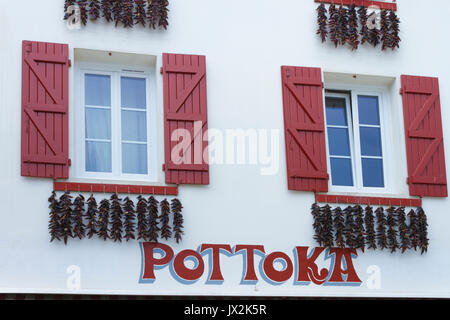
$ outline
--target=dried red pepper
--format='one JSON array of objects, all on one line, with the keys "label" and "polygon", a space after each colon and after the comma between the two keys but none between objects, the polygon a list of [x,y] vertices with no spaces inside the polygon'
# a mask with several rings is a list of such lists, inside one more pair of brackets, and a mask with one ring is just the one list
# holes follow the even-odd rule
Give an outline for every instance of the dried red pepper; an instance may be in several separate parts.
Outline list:
[{"label": "dried red pepper", "polygon": [[160,220],[162,224],[161,229],[161,237],[167,240],[172,237],[172,234],[171,227],[169,224],[170,216],[170,205],[166,198],[160,203],[161,213],[159,220]]},{"label": "dried red pepper", "polygon": [[173,223],[174,239],[175,237],[177,243],[181,242],[182,240],[182,235],[184,234],[183,227],[184,229],[183,224],[184,220],[183,218],[182,211],[183,207],[179,199],[175,198],[171,200],[171,208],[173,216]]},{"label": "dried red pepper", "polygon": [[126,241],[128,241],[132,239],[135,239],[135,221],[136,217],[135,208],[133,201],[128,197],[125,197],[123,205],[124,223],[125,237]]},{"label": "dried red pepper", "polygon": [[85,237],[85,229],[86,227],[84,223],[83,219],[85,212],[85,199],[82,195],[78,195],[75,199],[73,203],[74,208],[73,209],[73,230],[74,236],[79,237],[77,238],[81,239]]},{"label": "dried red pepper", "polygon": [[137,240],[141,240],[148,241],[148,226],[147,209],[148,203],[146,199],[140,195],[137,198],[138,201],[136,206],[137,218],[137,227],[138,231],[137,236]]},{"label": "dried red pepper", "polygon": [[123,222],[122,220],[123,212],[121,204],[121,199],[119,199],[117,194],[113,194],[110,199],[111,207],[111,215],[110,213],[111,221],[110,238],[116,242],[121,242],[122,240],[122,234]]},{"label": "dried red pepper", "polygon": [[61,230],[60,217],[59,213],[58,200],[55,191],[53,191],[51,195],[48,199],[50,211],[49,223],[48,228],[49,226],[49,233],[51,237],[50,242],[54,241],[55,239],[59,241],[61,240],[62,228]]},{"label": "dried red pepper", "polygon": [[86,227],[87,231],[87,237],[90,238],[97,234],[98,230],[97,229],[98,222],[97,221],[98,211],[98,207],[97,202],[94,196],[92,195],[88,198],[87,203],[88,206],[86,214],[87,223]]}]

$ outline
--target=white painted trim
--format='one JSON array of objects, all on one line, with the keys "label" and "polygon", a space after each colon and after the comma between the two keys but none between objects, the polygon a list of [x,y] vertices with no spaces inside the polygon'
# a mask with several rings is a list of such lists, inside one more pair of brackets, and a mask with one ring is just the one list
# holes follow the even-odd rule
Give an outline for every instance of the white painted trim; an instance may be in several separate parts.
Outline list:
[{"label": "white painted trim", "polygon": [[[388,119],[391,113],[389,99],[389,92],[387,87],[373,86],[352,85],[341,83],[327,83],[325,86],[326,90],[330,90],[351,91],[351,114],[349,114],[349,103],[346,97],[348,122],[352,124],[352,129],[349,129],[352,157],[352,162],[354,185],[353,187],[335,186],[332,184],[330,160],[330,156],[328,142],[328,133],[326,129],[327,160],[328,167],[330,169],[329,192],[334,193],[371,194],[392,194],[393,188],[391,178],[391,173],[395,165],[390,155],[392,152],[392,145],[387,143],[387,138],[391,132]],[[364,187],[363,183],[361,157],[361,150],[359,132],[358,95],[378,96],[379,101],[380,123],[383,162],[384,188],[368,187]],[[324,97],[332,96],[343,97],[347,96],[346,94],[332,93],[325,93]],[[324,112],[326,120],[326,105],[324,102]],[[325,128],[327,126],[325,120]]]}]

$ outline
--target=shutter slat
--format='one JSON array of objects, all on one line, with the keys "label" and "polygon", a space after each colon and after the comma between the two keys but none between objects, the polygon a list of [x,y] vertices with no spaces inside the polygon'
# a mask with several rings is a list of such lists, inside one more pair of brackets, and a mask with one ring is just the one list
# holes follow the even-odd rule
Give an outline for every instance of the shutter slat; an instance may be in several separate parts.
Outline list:
[{"label": "shutter slat", "polygon": [[21,130],[22,158],[21,172],[22,176],[52,178],[68,178],[68,168],[69,164],[68,151],[68,82],[69,54],[68,45],[33,41],[23,41],[22,48],[22,126]]},{"label": "shutter slat", "polygon": [[403,75],[401,78],[404,119],[408,170],[408,179],[410,195],[417,196],[444,197],[448,197],[442,124],[439,88],[439,83],[438,78]]},{"label": "shutter slat", "polygon": [[282,73],[283,98],[284,114],[286,155],[288,183],[288,190],[295,190],[321,192],[327,192],[329,176],[327,172],[323,102],[323,89],[321,71],[319,68],[295,67],[282,66]]},{"label": "shutter slat", "polygon": [[[163,54],[163,79],[164,97],[165,163],[164,167],[166,183],[175,184],[199,184],[204,185],[209,184],[209,170],[208,159],[203,157],[208,145],[206,133],[208,128],[207,121],[206,65],[205,56],[176,54]],[[172,134],[178,129],[185,129],[190,133],[191,139],[185,152],[191,156],[186,161],[180,164],[172,158],[172,151],[181,140],[171,141]],[[196,122],[201,122],[201,126],[197,126]]]}]

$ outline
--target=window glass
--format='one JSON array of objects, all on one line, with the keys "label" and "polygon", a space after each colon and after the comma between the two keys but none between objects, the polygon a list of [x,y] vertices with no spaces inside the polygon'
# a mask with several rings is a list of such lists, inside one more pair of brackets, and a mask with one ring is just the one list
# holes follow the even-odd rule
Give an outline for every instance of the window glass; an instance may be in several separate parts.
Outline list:
[{"label": "window glass", "polygon": [[124,141],[147,142],[147,129],[146,112],[136,111],[122,110],[122,140]]},{"label": "window glass", "polygon": [[127,143],[122,143],[122,169],[123,173],[130,174],[146,174],[148,170],[147,169],[147,144]]},{"label": "window glass", "polygon": [[86,107],[85,112],[85,133],[87,139],[100,139],[111,140],[111,109],[102,109],[98,108]]},{"label": "window glass", "polygon": [[379,109],[378,96],[372,96],[358,95],[358,100],[359,123],[369,125],[380,125]]},{"label": "window glass", "polygon": [[332,180],[333,185],[342,186],[353,186],[352,164],[350,158],[338,158],[330,157],[331,170]]},{"label": "window glass", "polygon": [[125,77],[121,77],[121,106],[124,107],[129,108],[146,109],[146,79],[142,78]]},{"label": "window glass", "polygon": [[381,134],[380,128],[366,127],[360,126],[360,130],[361,152],[362,156],[377,156],[382,157],[382,153]]},{"label": "window glass", "polygon": [[86,141],[86,171],[91,172],[112,172],[111,149],[111,142],[90,141]]},{"label": "window glass", "polygon": [[92,106],[111,106],[111,81],[109,75],[85,74],[85,104]]},{"label": "window glass", "polygon": [[364,187],[384,187],[383,164],[382,159],[364,158],[362,160],[363,181]]},{"label": "window glass", "polygon": [[330,157],[332,184],[338,186],[353,186],[353,180],[352,163],[350,145],[349,128],[348,124],[346,99],[338,97],[326,97],[326,114],[328,138],[328,142]]}]

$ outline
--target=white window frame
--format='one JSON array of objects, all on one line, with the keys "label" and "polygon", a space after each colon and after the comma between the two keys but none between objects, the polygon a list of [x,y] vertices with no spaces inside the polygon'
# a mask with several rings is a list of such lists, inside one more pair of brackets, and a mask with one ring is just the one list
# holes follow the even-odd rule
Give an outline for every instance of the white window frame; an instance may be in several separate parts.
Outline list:
[{"label": "white window frame", "polygon": [[[326,135],[327,164],[330,171],[329,187],[329,191],[338,193],[379,194],[388,194],[392,193],[392,181],[390,181],[391,171],[393,167],[393,163],[390,155],[392,151],[392,144],[388,144],[388,138],[391,131],[388,120],[391,113],[389,109],[389,95],[388,88],[375,86],[361,86],[342,84],[326,84],[325,90],[340,91],[350,91],[350,94],[343,93],[325,92],[324,97],[324,111]],[[383,163],[384,187],[363,187],[363,180],[361,154],[359,118],[358,109],[358,95],[373,96],[378,96],[379,110]],[[350,146],[352,161],[353,178],[354,186],[339,186],[333,185],[332,180],[327,124],[326,115],[326,106],[325,97],[340,97],[346,99],[346,107],[347,121],[349,126]]]},{"label": "white window frame", "polygon": [[[76,84],[75,119],[75,163],[77,178],[86,179],[99,179],[103,180],[155,182],[158,182],[157,165],[158,158],[157,155],[158,150],[157,145],[157,114],[155,98],[156,92],[155,73],[153,68],[111,64],[103,64],[82,62],[76,65],[75,73]],[[90,172],[86,171],[85,122],[85,74],[90,74],[109,75],[111,78],[111,135],[112,173],[100,172]],[[120,79],[122,76],[140,78],[146,79],[146,97],[147,107],[146,111],[147,127],[147,174],[130,174],[122,173],[122,157],[121,118],[121,100]]]}]

